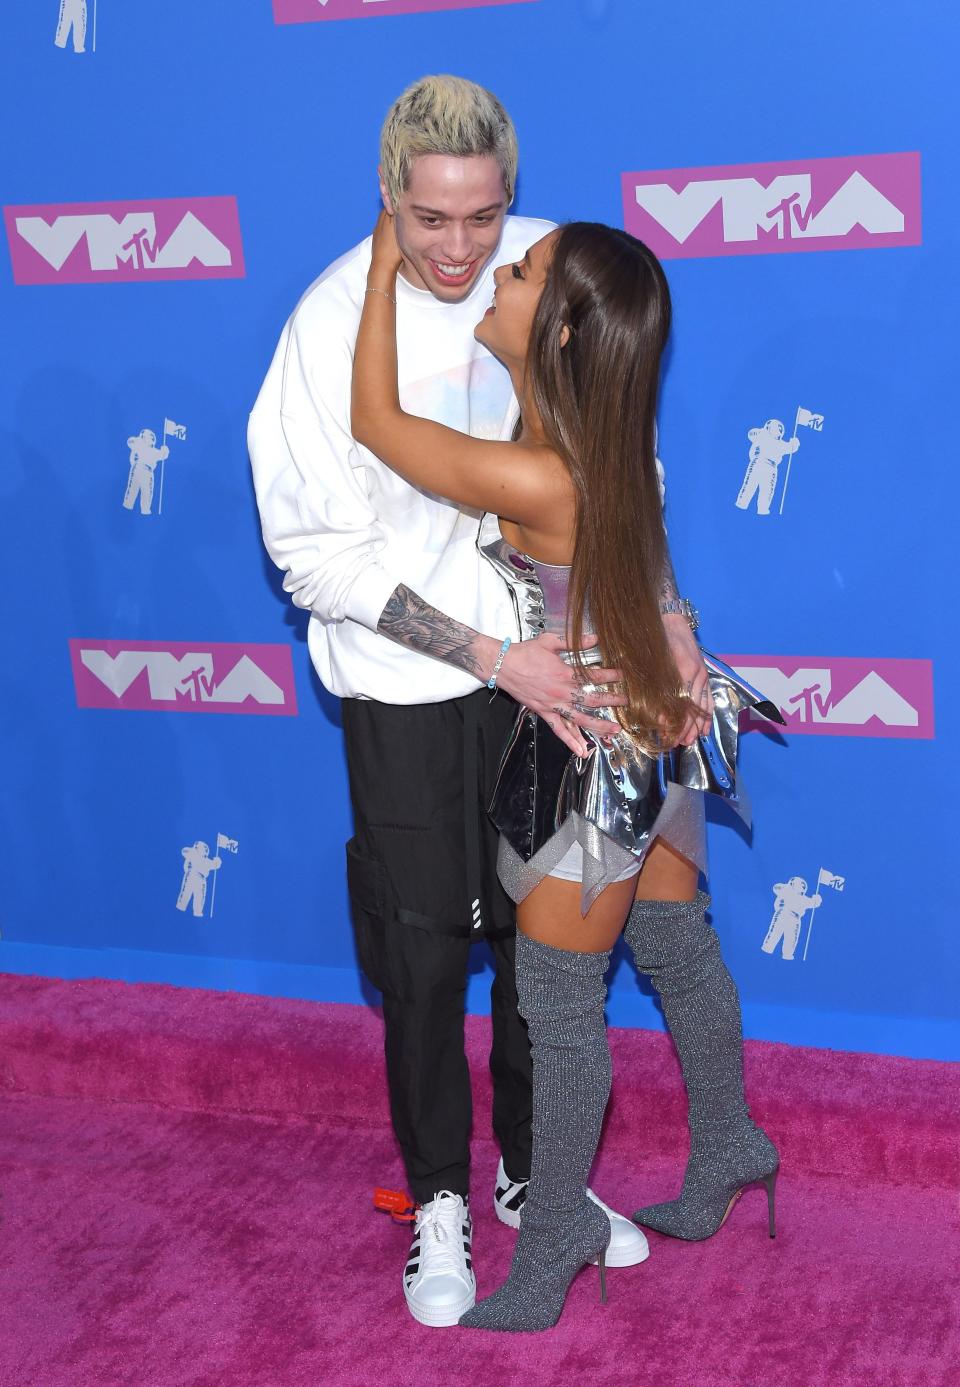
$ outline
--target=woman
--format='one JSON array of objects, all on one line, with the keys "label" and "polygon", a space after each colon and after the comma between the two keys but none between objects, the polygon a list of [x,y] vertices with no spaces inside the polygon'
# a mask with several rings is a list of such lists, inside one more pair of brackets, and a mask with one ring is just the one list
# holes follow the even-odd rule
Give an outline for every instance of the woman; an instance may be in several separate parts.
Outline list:
[{"label": "woman", "polygon": [[[585,634],[599,637],[599,649],[582,654],[584,688],[590,690],[588,665],[602,659],[623,671],[621,706],[609,711],[610,737],[585,733],[586,756],[571,755],[554,732],[571,710],[558,707],[549,727],[521,708],[505,751],[491,813],[501,833],[500,878],[518,904],[517,987],[531,1042],[534,1071],[534,1144],[531,1177],[512,1269],[506,1284],[460,1320],[468,1326],[518,1330],[545,1328],[557,1322],[571,1280],[584,1265],[599,1259],[602,1289],[609,1220],[585,1193],[609,1092],[610,1062],[603,1011],[609,954],[624,927],[640,968],[653,976],[678,1047],[690,1098],[691,1154],[680,1199],[637,1212],[637,1221],[677,1236],[696,1239],[714,1233],[744,1185],[766,1180],[771,1213],[778,1154],[748,1114],[743,1098],[739,1002],[703,915],[709,900],[697,887],[703,861],[703,789],[735,798],[736,714],[749,703],[779,715],[725,667],[709,660],[714,732],[706,739],[689,732],[705,713],[682,691],[664,638],[657,593],[665,555],[654,442],[659,366],[669,327],[669,294],[660,265],[644,246],[619,230],[578,222],[553,232],[528,250],[523,262],[496,270],[496,293],[475,335],[509,369],[522,415],[513,443],[483,441],[402,412],[397,394],[395,288],[401,258],[389,216],[379,220],[354,364],[354,436],[408,481],[486,514],[479,547],[512,587],[525,637],[553,628],[581,651]],[[670,1013],[674,1002],[693,993],[698,1006]]]}]

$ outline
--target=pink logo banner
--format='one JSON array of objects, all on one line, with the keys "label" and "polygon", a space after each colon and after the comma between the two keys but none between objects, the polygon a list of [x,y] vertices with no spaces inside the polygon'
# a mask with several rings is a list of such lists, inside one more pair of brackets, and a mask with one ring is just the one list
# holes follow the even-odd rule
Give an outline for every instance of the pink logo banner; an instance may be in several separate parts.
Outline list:
[{"label": "pink logo banner", "polygon": [[289,645],[216,643],[112,641],[70,639],[69,644],[77,702],[80,708],[93,708],[208,713],[241,713],[296,717],[297,707],[291,652]]},{"label": "pink logo banner", "polygon": [[624,228],[647,244],[662,259],[919,245],[921,239],[920,154],[911,152],[781,162],[623,173]]},{"label": "pink logo banner", "polygon": [[[865,737],[930,739],[934,738],[933,662],[921,659],[877,659],[743,655],[722,656],[744,678],[778,706],[786,720],[786,734],[833,735]],[[753,726],[774,726],[754,711],[745,715]]]},{"label": "pink logo banner", "polygon": [[273,0],[274,22],[281,24],[315,22],[418,13],[451,11],[523,3],[536,3],[536,0]]},{"label": "pink logo banner", "polygon": [[233,195],[141,201],[15,206],[3,208],[15,283],[21,285],[241,278],[245,273],[237,200]]}]

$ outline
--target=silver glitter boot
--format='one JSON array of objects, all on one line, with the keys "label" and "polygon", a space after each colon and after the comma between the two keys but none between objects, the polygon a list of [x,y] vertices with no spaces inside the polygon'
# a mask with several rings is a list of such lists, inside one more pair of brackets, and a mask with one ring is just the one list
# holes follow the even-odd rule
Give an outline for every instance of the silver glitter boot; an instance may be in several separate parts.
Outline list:
[{"label": "silver glitter boot", "polygon": [[702,891],[690,902],[636,901],[624,932],[640,972],[649,975],[658,993],[680,1060],[689,1102],[690,1153],[679,1198],[639,1209],[632,1217],[639,1224],[685,1240],[702,1240],[715,1234],[746,1187],[763,1181],[767,1189],[769,1234],[775,1237],[774,1192],[780,1158],[766,1134],[751,1121],[744,1096],[742,1024],[738,990],[720,955],[718,936],[704,918],[711,899]]},{"label": "silver glitter boot", "polygon": [[600,1260],[601,1299],[605,1300],[605,1251],[611,1235],[608,1214],[586,1197],[586,1185],[597,1147],[610,1088],[611,1068],[604,1013],[609,953],[579,953],[544,945],[517,934],[516,964],[519,1012],[528,1021],[533,1067],[533,1142],[529,1188],[510,1274],[504,1285],[461,1318],[461,1326],[509,1331],[550,1329],[559,1319],[569,1286],[579,1271],[591,1261]]}]

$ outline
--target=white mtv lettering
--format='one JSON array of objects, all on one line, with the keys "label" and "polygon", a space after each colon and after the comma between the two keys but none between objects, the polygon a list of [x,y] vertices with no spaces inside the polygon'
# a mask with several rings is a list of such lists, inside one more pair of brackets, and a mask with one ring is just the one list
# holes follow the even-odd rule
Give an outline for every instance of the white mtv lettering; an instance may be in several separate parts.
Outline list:
[{"label": "white mtv lettering", "polygon": [[184,268],[195,259],[205,266],[228,266],[232,264],[231,250],[213,234],[192,212],[187,212],[165,244],[157,254],[150,268]]},{"label": "white mtv lettering", "polygon": [[119,222],[109,213],[58,216],[50,227],[41,217],[17,217],[17,231],[55,270],[59,270],[85,234],[91,271],[116,271],[119,262],[130,263],[139,269],[185,268],[195,259],[205,266],[227,266],[232,264],[231,251],[191,212],[187,212],[164,245],[158,249],[154,213],[128,213]]},{"label": "white mtv lettering", "polygon": [[720,202],[725,243],[758,240],[758,231],[783,239],[846,235],[858,224],[870,233],[903,232],[904,214],[858,172],[854,172],[817,214],[810,214],[811,174],[779,175],[766,186],[754,177],[693,181],[678,193],[665,183],[635,186],[636,203],[654,218],[681,245]]},{"label": "white mtv lettering", "polygon": [[870,233],[900,232],[904,230],[904,214],[859,173],[855,172],[823,207],[806,225],[798,218],[792,234],[801,237],[846,235],[858,224]]},{"label": "white mtv lettering", "polygon": [[81,660],[85,667],[119,699],[124,695],[136,679],[146,670],[150,695],[153,700],[174,702],[179,698],[187,697],[197,702],[242,703],[248,696],[261,704],[285,704],[284,691],[245,654],[219,685],[213,680],[213,658],[209,652],[190,652],[179,658],[169,652],[121,651],[115,657],[102,650],[80,650]]},{"label": "white mtv lettering", "polygon": [[875,715],[887,726],[901,726],[916,727],[919,723],[919,712],[873,670],[842,699],[831,706],[827,720],[831,722],[862,725]]},{"label": "white mtv lettering", "polygon": [[216,686],[209,696],[212,702],[239,703],[249,696],[262,704],[284,704],[285,698],[283,690],[262,671],[248,656],[244,655],[221,683]]},{"label": "white mtv lettering", "polygon": [[652,216],[682,245],[718,202],[722,204],[724,241],[756,240],[758,226],[769,232],[768,211],[786,198],[800,198],[806,207],[810,196],[810,175],[777,176],[767,188],[753,177],[690,182],[679,194],[666,184],[640,185],[635,190],[637,203]]},{"label": "white mtv lettering", "polygon": [[809,724],[863,725],[875,716],[886,726],[916,727],[919,723],[919,712],[875,671],[869,673],[842,698],[834,702],[832,694],[832,671],[828,668],[802,668],[787,676],[777,667],[738,667],[738,672],[750,682],[764,689],[772,701],[787,715]]}]

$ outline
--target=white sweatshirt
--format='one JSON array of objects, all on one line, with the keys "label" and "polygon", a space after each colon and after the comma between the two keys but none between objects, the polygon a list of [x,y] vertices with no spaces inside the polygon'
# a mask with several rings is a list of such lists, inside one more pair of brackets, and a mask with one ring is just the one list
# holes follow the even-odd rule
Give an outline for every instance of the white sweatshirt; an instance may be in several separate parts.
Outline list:
[{"label": "white sweatshirt", "polygon": [[[469,674],[400,645],[375,632],[388,597],[401,582],[444,613],[485,634],[498,637],[519,635],[509,591],[475,549],[479,516],[404,482],[349,434],[352,361],[371,255],[370,237],[331,265],[306,292],[287,324],[249,420],[248,441],[264,541],[271,558],[286,574],[283,585],[295,604],[311,611],[307,643],[320,680],[333,694],[403,704],[438,702],[474,691],[480,683]],[[448,305],[397,277],[397,322],[400,400],[405,410],[481,438],[509,438],[517,411],[508,373],[472,335],[493,296],[493,268],[518,259],[553,227],[551,222],[507,216],[500,246],[464,302]]]}]

